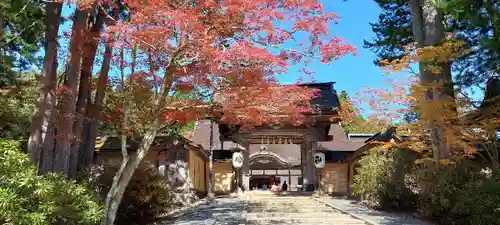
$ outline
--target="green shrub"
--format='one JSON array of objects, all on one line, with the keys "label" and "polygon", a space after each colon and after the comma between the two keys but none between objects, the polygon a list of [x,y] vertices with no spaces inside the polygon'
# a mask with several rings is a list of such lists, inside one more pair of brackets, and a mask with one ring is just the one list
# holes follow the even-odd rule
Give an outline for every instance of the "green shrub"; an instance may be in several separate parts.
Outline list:
[{"label": "green shrub", "polygon": [[95,197],[95,193],[85,186],[65,179],[61,176],[57,174],[49,174],[45,176],[37,176],[34,168],[29,161],[27,155],[21,152],[19,148],[19,143],[15,141],[0,140],[0,224],[13,224],[20,225],[27,224],[31,225],[36,224],[94,224],[99,222],[102,217],[102,206]]},{"label": "green shrub", "polygon": [[500,176],[498,176],[498,171],[494,171],[493,176],[488,176],[482,172],[480,166],[467,162],[461,162],[457,164],[438,165],[430,164],[425,165],[425,168],[420,170],[419,177],[419,182],[422,189],[419,195],[418,204],[418,209],[419,213],[442,224],[471,224],[480,225],[499,224],[498,219],[500,215]]},{"label": "green shrub", "polygon": [[[152,221],[157,216],[176,206],[174,203],[172,196],[164,177],[158,174],[155,168],[147,167],[140,167],[135,172],[125,192],[118,210],[116,218],[116,224],[145,224]],[[93,166],[91,173],[92,180],[91,182],[100,193],[101,196],[104,200],[108,191],[118,167],[104,166]]]},{"label": "green shrub", "polygon": [[407,180],[409,179],[408,174],[410,174],[414,160],[413,155],[406,150],[400,149],[392,149],[388,150],[372,150],[358,161],[359,168],[357,168],[354,176],[352,188],[353,194],[361,198],[362,203],[369,207],[379,209],[409,209],[414,208],[416,196],[408,184]]}]

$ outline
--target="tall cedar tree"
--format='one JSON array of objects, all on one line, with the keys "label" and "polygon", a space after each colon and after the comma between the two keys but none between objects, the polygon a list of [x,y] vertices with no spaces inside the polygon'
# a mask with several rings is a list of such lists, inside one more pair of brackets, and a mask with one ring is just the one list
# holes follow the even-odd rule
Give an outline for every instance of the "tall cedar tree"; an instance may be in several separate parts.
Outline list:
[{"label": "tall cedar tree", "polygon": [[[405,52],[404,45],[409,44],[411,36],[418,43],[416,47],[422,50],[415,58],[412,52],[409,58],[414,58],[420,65],[420,84],[411,88],[415,90],[419,89],[417,95],[421,98],[414,107],[419,110],[413,112],[410,116],[417,115],[417,119],[427,123],[426,128],[430,132],[431,142],[435,150],[440,149],[434,156],[438,159],[449,157],[449,148],[444,143],[449,142],[445,139],[457,139],[452,133],[458,134],[458,139],[463,138],[465,130],[463,126],[456,124],[458,119],[456,113],[435,117],[442,111],[448,113],[455,110],[441,110],[443,104],[428,104],[431,102],[440,103],[448,97],[454,97],[452,93],[451,75],[449,66],[452,62],[453,68],[457,75],[454,80],[454,84],[464,86],[478,85],[488,79],[498,74],[498,57],[494,57],[498,52],[498,36],[496,32],[498,25],[498,16],[499,5],[494,1],[470,1],[450,0],[436,6],[433,1],[424,1],[410,0],[408,1],[377,1],[384,9],[379,22],[372,25],[377,37],[371,42],[366,41],[365,46],[377,52],[380,58],[376,62],[400,59],[407,64],[408,56]],[[462,41],[466,44],[452,51],[462,53],[446,58],[446,50],[454,44],[445,43],[445,40]],[[439,88],[432,87],[431,82],[436,82],[446,85]],[[461,102],[453,100],[452,105],[464,103],[462,98]],[[412,20],[401,20],[401,16]],[[446,123],[453,126],[444,128]],[[447,36],[446,31],[454,32]],[[406,22],[412,21],[412,25]],[[430,67],[434,71],[429,71]],[[411,34],[407,31],[411,30]]]},{"label": "tall cedar tree", "polygon": [[92,72],[99,42],[104,26],[113,24],[122,17],[120,13],[124,8],[121,0],[105,1],[92,5],[93,1],[78,1],[79,6],[75,13],[69,55],[69,61],[63,77],[63,84],[58,86],[56,78],[56,70],[58,66],[57,55],[57,34],[61,17],[60,13],[63,2],[46,2],[46,51],[37,110],[33,118],[28,145],[28,150],[33,162],[37,164],[39,173],[46,173],[52,171],[60,172],[73,179],[79,171],[85,170],[91,165],[97,131],[97,125],[107,86],[113,48],[114,35],[107,36],[101,70],[97,80],[96,89],[92,90]]},{"label": "tall cedar tree", "polygon": [[[463,48],[468,50],[468,52],[454,61],[453,66],[453,71],[457,74],[455,78],[455,84],[467,87],[481,84],[490,78],[499,74],[500,62],[500,35],[498,31],[500,28],[500,20],[498,19],[500,14],[500,8],[499,3],[493,0],[481,1],[455,0],[449,0],[444,4],[439,5],[447,16],[446,31],[455,35],[454,39],[466,42]],[[404,46],[411,44],[415,41],[412,31],[412,21],[411,11],[408,4],[408,0],[375,0],[381,8],[382,11],[377,22],[371,24],[375,37],[371,40],[365,40],[365,48],[369,48],[377,54],[378,58],[375,62],[377,64],[384,60],[388,60],[401,59],[405,54]]]}]

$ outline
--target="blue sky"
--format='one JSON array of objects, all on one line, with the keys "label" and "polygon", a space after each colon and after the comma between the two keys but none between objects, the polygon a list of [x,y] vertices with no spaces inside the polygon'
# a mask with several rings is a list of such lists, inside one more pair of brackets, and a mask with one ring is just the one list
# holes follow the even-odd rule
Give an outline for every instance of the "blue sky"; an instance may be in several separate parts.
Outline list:
[{"label": "blue sky", "polygon": [[[342,37],[347,40],[350,44],[356,47],[360,56],[348,56],[327,65],[317,62],[313,63],[310,68],[316,71],[315,80],[319,82],[336,81],[335,87],[339,92],[343,90],[347,91],[351,96],[367,87],[377,87],[386,86],[386,79],[382,76],[384,72],[372,63],[376,57],[374,53],[367,49],[363,49],[363,39],[370,39],[374,36],[369,23],[377,21],[380,9],[376,3],[372,0],[364,0],[362,7],[359,0],[351,0],[347,1],[337,0],[322,0],[327,12],[335,13],[341,16],[340,23],[332,25],[331,28],[333,35]],[[298,68],[294,67],[289,70],[288,74],[280,76],[280,80],[287,83],[294,82],[299,75],[297,72]]]}]

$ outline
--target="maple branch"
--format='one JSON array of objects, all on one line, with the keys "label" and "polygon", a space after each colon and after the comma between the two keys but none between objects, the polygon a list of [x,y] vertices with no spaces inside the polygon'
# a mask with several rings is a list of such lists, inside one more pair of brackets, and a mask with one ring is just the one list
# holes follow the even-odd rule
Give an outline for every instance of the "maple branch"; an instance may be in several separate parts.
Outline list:
[{"label": "maple branch", "polygon": [[[115,24],[119,22],[112,16],[107,13],[102,4],[99,4],[98,6],[104,14],[106,18],[110,20],[115,23]],[[141,39],[136,37],[132,35],[126,35],[133,39],[137,40],[146,45],[154,50],[156,50],[158,49],[154,46]]]},{"label": "maple branch", "polygon": [[109,15],[105,9],[104,8],[102,4],[99,4],[98,7],[100,7],[101,10],[104,14],[107,19],[109,19],[115,23],[119,23],[118,22],[115,18],[112,17],[114,16]]}]

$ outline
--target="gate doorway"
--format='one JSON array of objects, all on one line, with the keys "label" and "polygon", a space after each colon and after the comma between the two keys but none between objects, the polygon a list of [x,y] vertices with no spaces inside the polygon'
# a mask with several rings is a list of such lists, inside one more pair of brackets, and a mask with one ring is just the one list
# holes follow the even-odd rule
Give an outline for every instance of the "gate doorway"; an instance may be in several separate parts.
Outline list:
[{"label": "gate doorway", "polygon": [[252,175],[250,179],[250,186],[252,190],[265,190],[270,189],[273,184],[280,183],[280,177],[278,177],[270,175]]}]

